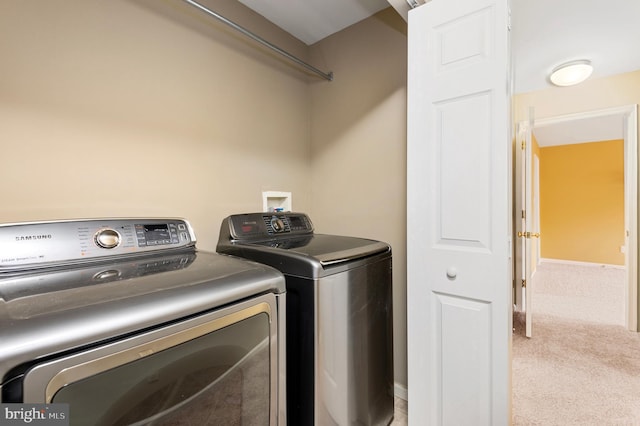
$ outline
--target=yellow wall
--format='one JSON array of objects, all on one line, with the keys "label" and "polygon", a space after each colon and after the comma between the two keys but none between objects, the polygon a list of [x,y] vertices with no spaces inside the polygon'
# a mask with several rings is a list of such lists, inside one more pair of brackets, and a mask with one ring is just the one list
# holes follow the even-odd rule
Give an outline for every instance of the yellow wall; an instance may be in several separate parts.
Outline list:
[{"label": "yellow wall", "polygon": [[623,167],[624,153],[623,140],[608,141],[547,147],[541,148],[541,253],[543,258],[621,265],[624,265],[624,254],[620,252],[620,246],[624,245],[624,171]]}]

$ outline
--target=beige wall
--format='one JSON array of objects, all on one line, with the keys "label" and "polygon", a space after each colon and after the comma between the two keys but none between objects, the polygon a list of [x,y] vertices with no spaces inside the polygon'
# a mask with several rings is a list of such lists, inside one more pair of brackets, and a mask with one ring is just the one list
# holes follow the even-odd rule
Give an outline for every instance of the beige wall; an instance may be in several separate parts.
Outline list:
[{"label": "beige wall", "polygon": [[406,387],[406,177],[406,23],[391,9],[387,9],[374,17],[340,32],[314,45],[312,51],[313,62],[331,68],[335,74],[335,80],[329,85],[311,84],[312,206],[314,223],[318,231],[377,239],[390,243],[393,248],[395,372],[396,383]]},{"label": "beige wall", "polygon": [[309,212],[319,232],[362,236],[390,242],[394,251],[394,316],[396,381],[406,387],[405,141],[406,137],[406,25],[390,8],[309,48],[235,1],[201,0],[204,4],[323,70],[335,72],[335,81],[327,82],[303,71],[184,3],[153,0],[53,0],[41,1],[5,0],[0,9],[0,165],[0,222],[107,216],[177,216],[189,218],[197,231],[199,248],[214,251],[221,219],[231,213],[262,210],[262,190],[292,191],[294,210]]},{"label": "beige wall", "polygon": [[640,103],[640,70],[608,77],[591,79],[577,86],[549,89],[519,94],[514,97],[514,109],[516,122],[527,119],[527,113],[530,106],[535,107],[535,119],[553,117],[568,114],[591,111],[600,109],[631,105]]},{"label": "beige wall", "polygon": [[[261,190],[292,191],[295,209],[310,211],[309,89],[307,76],[183,2],[160,2],[153,0],[123,1],[52,0],[33,2],[17,1],[3,2],[0,24],[0,139],[2,157],[0,222],[96,216],[181,216],[192,220],[202,249],[214,250],[220,222],[228,214],[262,209]],[[296,54],[304,55],[309,48],[236,2],[210,1],[206,4]]]}]

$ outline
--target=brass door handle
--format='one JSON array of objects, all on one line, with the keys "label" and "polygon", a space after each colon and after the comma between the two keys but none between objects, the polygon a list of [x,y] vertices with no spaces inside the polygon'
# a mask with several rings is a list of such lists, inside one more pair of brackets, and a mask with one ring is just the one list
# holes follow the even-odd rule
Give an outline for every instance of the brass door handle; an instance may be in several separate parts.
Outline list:
[{"label": "brass door handle", "polygon": [[540,233],[524,232],[518,231],[517,236],[521,238],[538,238],[540,237]]}]

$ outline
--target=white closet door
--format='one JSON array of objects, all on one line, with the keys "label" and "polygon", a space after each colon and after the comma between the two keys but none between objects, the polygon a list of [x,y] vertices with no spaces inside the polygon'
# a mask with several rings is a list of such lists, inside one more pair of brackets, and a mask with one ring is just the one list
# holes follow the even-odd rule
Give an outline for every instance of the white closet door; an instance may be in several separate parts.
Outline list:
[{"label": "white closet door", "polygon": [[511,286],[511,157],[509,55],[508,0],[434,0],[409,12],[408,150],[408,220],[407,224],[408,278],[408,387],[409,425],[501,425],[510,423],[510,404]]}]

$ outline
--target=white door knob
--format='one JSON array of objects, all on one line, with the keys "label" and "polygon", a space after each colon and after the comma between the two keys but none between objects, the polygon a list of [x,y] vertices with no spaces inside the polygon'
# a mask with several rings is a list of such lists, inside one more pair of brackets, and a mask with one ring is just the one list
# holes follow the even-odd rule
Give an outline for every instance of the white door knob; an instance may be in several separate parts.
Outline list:
[{"label": "white door knob", "polygon": [[457,269],[453,267],[448,267],[450,268],[447,268],[446,274],[449,279],[455,279],[457,275]]}]

